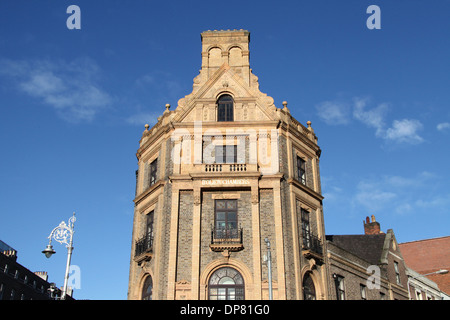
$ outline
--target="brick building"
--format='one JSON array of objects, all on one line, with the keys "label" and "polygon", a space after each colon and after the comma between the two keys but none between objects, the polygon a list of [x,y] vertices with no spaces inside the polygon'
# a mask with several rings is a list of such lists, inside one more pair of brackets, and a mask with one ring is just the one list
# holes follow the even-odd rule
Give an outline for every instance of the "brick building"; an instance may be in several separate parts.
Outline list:
[{"label": "brick building", "polygon": [[[61,296],[61,290],[57,288],[52,284],[47,281],[47,272],[37,271],[39,272],[32,272],[24,266],[17,262],[17,251],[2,241],[0,239],[0,300],[46,300],[55,299]],[[51,296],[49,289],[53,287],[52,294]]]},{"label": "brick building", "polygon": [[[271,286],[274,299],[362,299],[379,300],[408,299],[408,279],[415,271],[408,270],[393,231],[382,232],[374,216],[364,222],[364,235],[325,235],[319,164],[321,150],[309,121],[304,125],[292,117],[286,103],[279,109],[272,98],[259,90],[258,78],[251,71],[249,61],[250,32],[243,30],[202,32],[201,71],[193,81],[193,91],[179,100],[174,111],[169,104],[152,129],[146,124],[136,155],[138,162],[128,292],[128,299],[268,299]],[[272,281],[269,287],[268,264],[263,260],[267,250],[265,239],[271,244]],[[435,291],[435,283],[423,284]]]},{"label": "brick building", "polygon": [[[426,274],[433,273],[440,270],[450,270],[450,236],[414,241],[399,244],[401,250],[407,266],[420,274]],[[449,295],[450,295],[450,273],[444,274],[432,274],[427,276],[427,278],[435,282],[442,291]],[[422,296],[426,296],[425,291]]]},{"label": "brick building", "polygon": [[381,231],[379,222],[372,215],[372,221],[367,218],[364,224],[364,234],[348,235],[326,235],[329,261],[330,294],[329,298],[333,300],[408,300],[408,285],[407,268],[396,240],[392,228],[385,233]]},{"label": "brick building", "polygon": [[253,74],[249,64],[249,32],[244,30],[206,31],[201,34],[202,45],[200,73],[194,80],[192,93],[180,99],[174,111],[168,106],[153,128],[145,127],[137,154],[136,191],[128,295],[128,299],[267,299],[269,293],[268,266],[262,261],[267,249],[264,239],[269,239],[271,247],[273,299],[328,299],[328,288],[325,240],[319,167],[320,148],[310,122],[305,126],[292,117],[286,103],[280,108],[276,107],[272,98],[259,90],[258,78]]}]

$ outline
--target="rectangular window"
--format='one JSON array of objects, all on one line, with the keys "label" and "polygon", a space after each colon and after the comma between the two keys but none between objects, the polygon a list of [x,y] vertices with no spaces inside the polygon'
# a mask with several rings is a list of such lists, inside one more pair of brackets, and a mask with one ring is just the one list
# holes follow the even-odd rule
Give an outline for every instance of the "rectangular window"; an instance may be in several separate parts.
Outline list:
[{"label": "rectangular window", "polygon": [[238,221],[237,210],[237,200],[215,200],[215,229],[214,238],[219,239],[234,239],[239,237],[237,225]]},{"label": "rectangular window", "polygon": [[299,156],[297,156],[297,162],[298,180],[304,185],[306,185],[306,161]]},{"label": "rectangular window", "polygon": [[301,211],[302,236],[303,244],[304,248],[311,248],[311,240],[310,225],[310,221],[309,217],[310,213],[306,210],[302,208]]},{"label": "rectangular window", "polygon": [[155,159],[150,165],[150,171],[149,176],[150,180],[149,181],[149,185],[151,186],[156,183],[157,179],[157,159]]},{"label": "rectangular window", "polygon": [[147,214],[146,229],[146,235],[152,238],[153,238],[153,231],[154,215],[154,211],[151,211],[151,212]]},{"label": "rectangular window", "polygon": [[222,145],[220,146],[216,146],[215,149],[215,163],[220,163],[218,164],[227,163],[237,163],[237,145]]},{"label": "rectangular window", "polygon": [[340,300],[345,300],[345,294],[344,279],[342,276],[336,275],[335,279],[336,285],[337,299]]},{"label": "rectangular window", "polygon": [[401,284],[400,274],[399,269],[398,262],[394,262],[394,267],[396,276],[396,280],[397,284]]},{"label": "rectangular window", "polygon": [[361,298],[362,300],[366,300],[367,299],[366,294],[366,286],[362,284],[360,284],[360,288]]},{"label": "rectangular window", "polygon": [[154,211],[151,211],[151,212],[147,214],[146,228],[145,241],[145,248],[146,250],[150,250],[152,247],[153,240],[154,224]]},{"label": "rectangular window", "polygon": [[422,300],[422,295],[421,291],[416,289],[416,293],[415,291],[416,295],[416,300]]}]

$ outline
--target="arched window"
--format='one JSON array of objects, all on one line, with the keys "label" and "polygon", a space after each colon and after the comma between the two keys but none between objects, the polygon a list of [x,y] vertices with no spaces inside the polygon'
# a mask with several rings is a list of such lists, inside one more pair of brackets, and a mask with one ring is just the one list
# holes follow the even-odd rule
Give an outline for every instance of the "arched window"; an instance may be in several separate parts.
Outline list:
[{"label": "arched window", "polygon": [[229,95],[223,95],[219,97],[218,102],[218,118],[217,116],[218,121],[232,121],[234,120],[233,111],[233,100],[231,96]]},{"label": "arched window", "polygon": [[209,297],[210,300],[244,300],[244,293],[245,289],[243,279],[240,273],[236,270],[232,268],[228,267],[224,267],[215,271],[210,278],[208,287]]},{"label": "arched window", "polygon": [[152,300],[153,283],[152,280],[151,276],[149,275],[146,279],[143,286],[142,295],[142,300]]},{"label": "arched window", "polygon": [[315,287],[313,281],[309,273],[306,273],[303,280],[303,294],[304,300],[316,300],[316,299]]}]

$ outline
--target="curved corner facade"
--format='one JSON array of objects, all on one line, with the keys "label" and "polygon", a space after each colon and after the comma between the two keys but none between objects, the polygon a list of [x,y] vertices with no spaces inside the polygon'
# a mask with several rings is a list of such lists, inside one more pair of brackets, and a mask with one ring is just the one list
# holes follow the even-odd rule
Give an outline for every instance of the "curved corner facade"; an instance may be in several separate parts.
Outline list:
[{"label": "curved corner facade", "polygon": [[250,32],[243,30],[203,31],[200,74],[193,80],[193,91],[179,100],[175,109],[168,105],[153,127],[145,126],[137,153],[136,191],[130,265],[128,299],[269,299],[269,288],[266,238],[270,241],[272,290],[274,299],[328,299],[325,238],[319,165],[320,149],[310,121],[305,126],[291,116],[286,101],[281,108],[275,106],[273,99],[259,90],[258,78],[253,74],[249,64],[249,50]]}]

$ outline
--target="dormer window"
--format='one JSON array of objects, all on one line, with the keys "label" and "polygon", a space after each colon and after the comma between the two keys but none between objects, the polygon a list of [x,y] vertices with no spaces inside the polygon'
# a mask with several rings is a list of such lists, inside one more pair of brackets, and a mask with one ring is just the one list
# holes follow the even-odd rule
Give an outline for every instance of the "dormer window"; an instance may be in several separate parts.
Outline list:
[{"label": "dormer window", "polygon": [[229,95],[223,95],[219,97],[218,102],[218,121],[232,121],[234,120],[233,111],[233,100],[231,96]]}]

